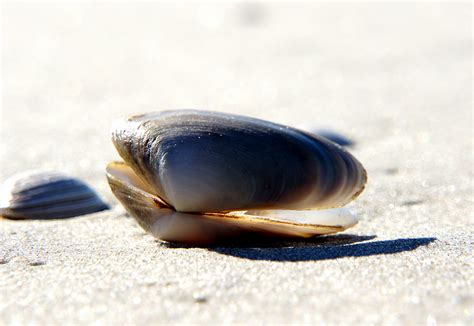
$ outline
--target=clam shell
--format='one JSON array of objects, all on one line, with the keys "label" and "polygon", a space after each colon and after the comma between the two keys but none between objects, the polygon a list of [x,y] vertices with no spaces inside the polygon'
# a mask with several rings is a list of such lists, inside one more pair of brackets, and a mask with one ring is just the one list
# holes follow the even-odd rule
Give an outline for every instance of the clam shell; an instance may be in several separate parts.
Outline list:
[{"label": "clam shell", "polygon": [[365,170],[359,162],[343,148],[329,140],[292,128],[256,119],[241,116],[208,111],[181,110],[138,115],[119,122],[114,126],[112,139],[119,153],[126,162],[112,162],[108,164],[106,173],[112,192],[129,212],[145,230],[161,240],[180,243],[205,245],[255,234],[280,237],[303,238],[342,231],[356,224],[358,219],[346,208],[332,208],[341,206],[358,196],[364,188],[367,178]]},{"label": "clam shell", "polygon": [[108,207],[89,186],[80,180],[69,176],[54,172],[44,171],[27,171],[13,176],[6,180],[0,187],[0,216],[13,219],[51,219],[64,218],[83,215],[107,209]]},{"label": "clam shell", "polygon": [[181,110],[145,114],[131,117],[115,125],[112,139],[120,155],[145,183],[147,191],[158,196],[169,206],[180,212],[213,212],[251,210],[293,210],[330,208],[342,206],[358,196],[363,190],[367,177],[364,168],[349,152],[329,140],[292,128],[252,118],[209,111]]},{"label": "clam shell", "polygon": [[238,211],[227,213],[187,213],[177,211],[165,203],[157,196],[145,190],[146,186],[129,166],[120,162],[110,162],[107,167],[107,177],[113,193],[144,230],[161,240],[171,242],[198,245],[206,245],[258,235],[269,237],[292,238],[307,238],[315,236],[340,232],[356,224],[357,220],[354,215],[344,208],[316,211]]}]

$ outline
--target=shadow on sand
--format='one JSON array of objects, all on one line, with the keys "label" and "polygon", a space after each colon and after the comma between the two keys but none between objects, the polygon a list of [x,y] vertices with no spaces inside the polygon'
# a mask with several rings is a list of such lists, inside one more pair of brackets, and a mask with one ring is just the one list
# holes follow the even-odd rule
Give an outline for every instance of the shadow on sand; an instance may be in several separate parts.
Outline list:
[{"label": "shadow on sand", "polygon": [[375,241],[364,243],[355,243],[373,239],[376,236],[339,235],[335,236],[321,237],[311,241],[292,243],[287,242],[280,245],[252,247],[233,247],[229,246],[208,248],[208,250],[223,254],[252,260],[273,261],[287,262],[290,261],[315,261],[326,260],[349,257],[363,257],[376,255],[393,254],[414,250],[421,246],[426,246],[437,239],[432,237],[418,238],[403,238],[392,240]]}]

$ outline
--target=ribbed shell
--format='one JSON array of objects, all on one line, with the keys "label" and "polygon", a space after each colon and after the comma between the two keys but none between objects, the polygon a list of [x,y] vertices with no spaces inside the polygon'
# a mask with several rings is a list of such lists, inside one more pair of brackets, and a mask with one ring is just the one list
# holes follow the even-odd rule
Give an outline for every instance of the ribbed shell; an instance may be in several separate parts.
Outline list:
[{"label": "ribbed shell", "polygon": [[109,208],[89,186],[80,180],[59,173],[43,171],[28,171],[13,176],[6,180],[0,187],[0,216],[15,219],[51,219],[64,218],[88,214]]},{"label": "ribbed shell", "polygon": [[212,212],[257,209],[304,209],[325,208],[342,206],[356,197],[363,189],[367,178],[364,168],[354,157],[341,147],[324,138],[312,135],[296,129],[248,117],[208,111],[181,110],[153,113],[131,117],[117,124],[113,132],[113,141],[120,155],[143,180],[149,187],[148,191],[158,196],[178,211],[187,212]]}]

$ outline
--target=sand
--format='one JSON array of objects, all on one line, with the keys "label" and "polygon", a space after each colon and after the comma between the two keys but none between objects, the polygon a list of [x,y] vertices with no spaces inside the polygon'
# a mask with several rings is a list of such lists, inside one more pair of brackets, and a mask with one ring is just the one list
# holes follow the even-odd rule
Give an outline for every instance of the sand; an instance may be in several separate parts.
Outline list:
[{"label": "sand", "polygon": [[[0,133],[0,181],[17,172],[37,167],[70,173],[88,182],[111,205],[111,210],[77,218],[52,221],[0,221],[0,319],[3,324],[87,324],[226,323],[427,324],[472,324],[474,320],[472,256],[473,237],[472,4],[413,4],[229,4],[225,5],[119,4],[23,4],[2,2],[2,101]],[[321,128],[338,131],[357,143],[351,151],[367,168],[370,180],[363,195],[349,206],[362,218],[357,226],[338,235],[301,242],[281,242],[207,248],[185,248],[159,243],[143,232],[116,201],[104,180],[105,163],[118,158],[110,141],[110,127],[114,119],[141,112],[178,108],[209,109],[248,115],[311,130]]]}]

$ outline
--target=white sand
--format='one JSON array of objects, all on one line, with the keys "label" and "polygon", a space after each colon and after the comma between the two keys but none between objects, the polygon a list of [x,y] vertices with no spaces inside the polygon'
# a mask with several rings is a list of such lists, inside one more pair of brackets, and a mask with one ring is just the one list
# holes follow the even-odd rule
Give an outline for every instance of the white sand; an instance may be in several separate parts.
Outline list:
[{"label": "white sand", "polygon": [[[61,221],[0,222],[0,320],[2,324],[168,323],[275,322],[348,324],[473,324],[474,312],[472,258],[473,231],[472,4],[279,4],[210,6],[158,4],[93,4],[45,5],[2,3],[2,75],[3,81],[0,160],[0,181],[14,173],[35,167],[66,171],[89,182],[113,207],[112,211]],[[363,218],[356,226],[339,236],[302,243],[277,243],[268,247],[195,249],[170,247],[154,241],[129,219],[110,193],[104,177],[105,163],[117,157],[109,138],[110,125],[115,118],[145,111],[176,108],[201,108],[244,114],[292,125],[307,125],[338,130],[358,143],[353,153],[367,166],[370,182],[361,198],[349,206]]]}]

